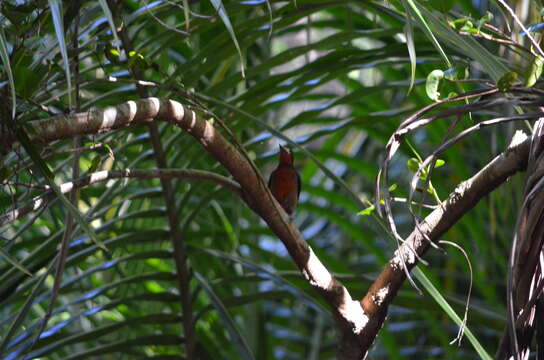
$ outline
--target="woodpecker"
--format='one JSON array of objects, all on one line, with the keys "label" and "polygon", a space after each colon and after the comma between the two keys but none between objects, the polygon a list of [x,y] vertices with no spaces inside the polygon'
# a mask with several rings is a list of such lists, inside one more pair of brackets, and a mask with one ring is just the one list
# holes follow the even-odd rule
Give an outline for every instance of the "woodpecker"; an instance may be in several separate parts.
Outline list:
[{"label": "woodpecker", "polygon": [[296,209],[301,187],[300,177],[293,165],[294,158],[292,152],[287,148],[280,145],[279,163],[276,169],[271,173],[268,185],[275,198],[280,204],[291,219]]}]

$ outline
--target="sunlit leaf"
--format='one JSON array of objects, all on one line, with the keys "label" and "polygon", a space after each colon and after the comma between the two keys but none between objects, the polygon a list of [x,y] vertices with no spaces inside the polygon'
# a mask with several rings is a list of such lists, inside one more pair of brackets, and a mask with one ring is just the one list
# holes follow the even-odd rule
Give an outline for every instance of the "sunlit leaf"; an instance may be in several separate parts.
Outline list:
[{"label": "sunlit leaf", "polygon": [[538,80],[542,74],[542,70],[544,65],[544,58],[540,56],[535,56],[531,61],[529,68],[527,70],[525,78],[525,82],[524,86],[527,87],[532,87]]},{"label": "sunlit leaf", "polygon": [[440,96],[439,88],[441,81],[444,77],[444,71],[437,69],[431,72],[427,77],[426,86],[426,92],[428,97],[432,100],[437,101]]}]

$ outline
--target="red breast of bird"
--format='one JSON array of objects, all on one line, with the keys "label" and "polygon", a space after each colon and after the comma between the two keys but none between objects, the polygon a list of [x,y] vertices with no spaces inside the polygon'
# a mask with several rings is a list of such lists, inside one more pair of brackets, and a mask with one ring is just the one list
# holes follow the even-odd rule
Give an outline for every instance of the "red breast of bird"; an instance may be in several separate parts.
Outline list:
[{"label": "red breast of bird", "polygon": [[268,185],[273,195],[288,215],[292,217],[296,209],[300,192],[300,177],[293,165],[294,158],[292,153],[287,148],[280,146],[279,161],[278,167],[271,173]]}]

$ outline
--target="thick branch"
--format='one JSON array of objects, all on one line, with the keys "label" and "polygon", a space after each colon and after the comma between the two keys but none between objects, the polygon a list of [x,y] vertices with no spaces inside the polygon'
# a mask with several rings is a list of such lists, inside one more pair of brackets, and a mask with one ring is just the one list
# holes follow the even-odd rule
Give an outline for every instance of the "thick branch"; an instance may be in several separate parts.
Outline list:
[{"label": "thick branch", "polygon": [[[241,186],[243,199],[253,211],[263,218],[270,228],[281,240],[304,277],[321,295],[330,306],[343,336],[351,337],[362,330],[368,320],[359,302],[352,299],[346,288],[330,273],[317,257],[269,191],[259,172],[255,172],[255,166],[221,135],[210,122],[204,120],[178,102],[171,100],[161,100],[156,97],[134,101],[130,101],[115,107],[109,107],[103,110],[94,109],[86,113],[59,116],[30,123],[28,130],[33,141],[46,143],[55,140],[64,139],[83,134],[93,134],[155,120],[165,120],[181,128],[190,134],[231,173],[234,178]],[[14,139],[0,139],[0,143],[11,146]]]},{"label": "thick branch", "polygon": [[391,303],[406,278],[406,274],[403,268],[403,262],[410,271],[417,263],[417,258],[412,250],[416,251],[418,256],[422,256],[430,247],[430,243],[426,239],[436,241],[471,209],[476,205],[478,201],[504,182],[513,174],[526,168],[529,149],[529,139],[521,132],[517,132],[514,137],[509,147],[471,178],[458,185],[443,204],[426,217],[420,225],[420,231],[414,230],[400,248],[396,251],[394,256],[386,265],[367,293],[361,301],[363,307],[369,318],[368,324],[360,334],[365,353],[373,342],[379,330],[383,325],[389,304]]}]

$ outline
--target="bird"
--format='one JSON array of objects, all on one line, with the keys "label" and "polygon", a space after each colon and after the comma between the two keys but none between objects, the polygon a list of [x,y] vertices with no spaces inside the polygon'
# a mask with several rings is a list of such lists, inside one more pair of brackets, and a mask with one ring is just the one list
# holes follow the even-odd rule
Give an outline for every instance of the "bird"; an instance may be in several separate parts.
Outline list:
[{"label": "bird", "polygon": [[292,218],[296,209],[301,188],[301,184],[300,177],[293,165],[294,161],[294,157],[291,151],[286,147],[280,145],[279,159],[279,163],[276,169],[271,173],[268,184],[269,188],[276,199],[291,219]]}]

